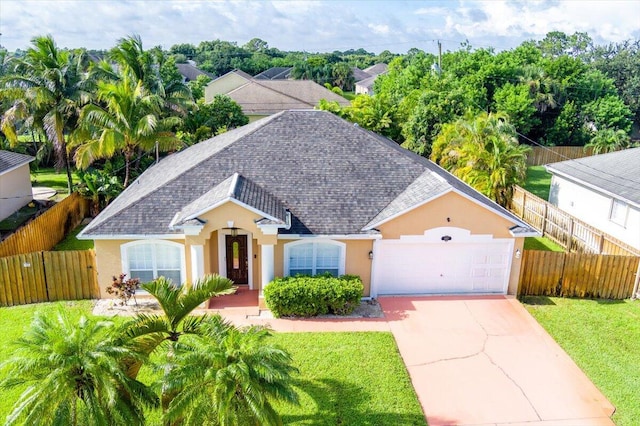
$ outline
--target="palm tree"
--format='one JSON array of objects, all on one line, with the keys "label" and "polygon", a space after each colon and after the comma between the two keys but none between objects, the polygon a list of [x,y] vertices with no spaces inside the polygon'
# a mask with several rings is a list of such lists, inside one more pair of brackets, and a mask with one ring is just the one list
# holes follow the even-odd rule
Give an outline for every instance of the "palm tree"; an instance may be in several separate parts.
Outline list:
[{"label": "palm tree", "polygon": [[82,52],[71,52],[58,49],[51,35],[32,38],[33,46],[28,49],[24,58],[17,60],[13,73],[2,79],[4,83],[3,94],[10,97],[15,101],[12,107],[3,114],[2,127],[12,143],[16,143],[15,129],[11,129],[16,118],[25,118],[31,126],[43,130],[49,142],[53,145],[56,155],[56,167],[66,169],[69,194],[72,187],[71,167],[67,151],[66,136],[76,127],[81,107],[89,102],[91,81],[88,77],[86,55]]},{"label": "palm tree", "polygon": [[204,326],[206,333],[203,339],[191,340],[180,346],[175,358],[176,364],[166,378],[169,390],[176,393],[164,418],[170,422],[179,421],[186,426],[207,424],[224,425],[282,425],[282,420],[271,404],[275,400],[298,404],[298,397],[292,385],[292,375],[296,370],[288,353],[269,344],[266,339],[271,334],[267,329],[256,327],[241,330],[217,318],[207,322]]},{"label": "palm tree", "polygon": [[538,111],[543,113],[549,109],[555,109],[558,105],[558,98],[560,91],[560,85],[554,80],[547,75],[542,67],[535,65],[526,65],[522,70],[519,79],[521,83],[528,86],[530,96],[534,103]]},{"label": "palm tree", "polygon": [[526,146],[518,144],[514,127],[508,123],[504,114],[481,113],[474,117],[469,114],[453,123],[446,124],[434,142],[431,159],[501,205],[506,207],[510,202],[513,195],[514,186],[524,180],[526,173],[526,155],[530,148]]},{"label": "palm tree", "polygon": [[616,151],[622,149],[629,148],[631,145],[631,140],[629,134],[623,130],[619,129],[604,128],[597,131],[589,143],[584,146],[586,147],[592,147],[594,155]]},{"label": "palm tree", "polygon": [[[202,334],[202,325],[207,322],[208,316],[194,316],[190,315],[196,308],[213,297],[235,292],[232,281],[227,278],[216,275],[208,275],[189,286],[178,286],[163,277],[151,282],[143,284],[142,287],[157,300],[164,315],[149,314],[139,314],[132,320],[123,325],[122,333],[126,341],[142,353],[151,354],[164,342],[169,342],[168,359],[174,359],[175,345],[183,335],[197,335]],[[127,370],[131,377],[136,377],[142,364],[135,358],[127,362]],[[167,406],[171,397],[163,388],[163,406]]]},{"label": "palm tree", "polygon": [[4,379],[1,383],[2,388],[12,388],[16,386],[28,386],[16,403],[13,411],[7,418],[6,425],[20,424],[39,425],[61,424],[78,425],[92,424],[96,425],[119,424],[144,425],[143,407],[158,407],[158,397],[144,385],[128,376],[122,367],[122,359],[143,360],[142,355],[118,344],[111,337],[112,322],[81,317],[76,325],[62,311],[54,318],[38,314],[24,337],[17,341],[17,348],[13,357],[3,363],[2,368]]},{"label": "palm tree", "polygon": [[103,105],[89,104],[83,108],[80,115],[80,127],[73,137],[71,145],[76,148],[75,155],[76,166],[81,169],[85,169],[96,159],[112,157],[118,151],[124,155],[125,165],[125,176],[123,184],[126,188],[129,182],[131,163],[137,151],[149,152],[155,149],[163,152],[177,148],[181,142],[169,129],[180,121],[172,117],[160,118],[163,102],[159,96],[148,92],[143,85],[141,80],[133,81],[126,74],[121,80],[114,82],[102,81],[97,84],[97,99]]},{"label": "palm tree", "polygon": [[120,77],[127,75],[134,81],[141,81],[147,91],[160,97],[163,101],[163,116],[185,115],[187,111],[193,104],[193,99],[188,85],[181,81],[163,81],[160,71],[164,57],[163,51],[155,48],[150,51],[145,51],[139,34],[120,39],[117,44],[110,52],[111,59],[115,61],[121,69]]}]

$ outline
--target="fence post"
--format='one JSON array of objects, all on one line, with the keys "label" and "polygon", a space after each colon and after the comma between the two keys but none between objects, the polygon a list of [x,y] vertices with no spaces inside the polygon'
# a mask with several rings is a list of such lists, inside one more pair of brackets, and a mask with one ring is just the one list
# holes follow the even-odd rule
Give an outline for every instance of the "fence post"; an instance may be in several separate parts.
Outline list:
[{"label": "fence post", "polygon": [[527,192],[525,191],[521,192],[523,193],[522,204],[521,219],[524,219],[526,207],[526,198]]},{"label": "fence post", "polygon": [[568,237],[567,246],[566,248],[568,252],[571,252],[572,247],[572,243],[574,226],[574,221],[572,217],[570,217],[570,224],[568,233]]},{"label": "fence post", "polygon": [[638,259],[638,267],[635,276],[635,280],[634,287],[632,292],[631,299],[633,300],[637,299],[638,295],[640,291],[640,256]]},{"label": "fence post", "polygon": [[548,203],[544,203],[544,208],[542,225],[542,229],[541,231],[543,237],[545,235],[547,218],[548,210]]}]

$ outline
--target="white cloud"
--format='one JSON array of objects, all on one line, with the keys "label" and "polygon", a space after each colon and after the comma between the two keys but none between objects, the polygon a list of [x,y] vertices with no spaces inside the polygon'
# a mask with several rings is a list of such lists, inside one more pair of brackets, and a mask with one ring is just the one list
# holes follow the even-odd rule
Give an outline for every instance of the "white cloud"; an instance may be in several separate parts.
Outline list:
[{"label": "white cloud", "polygon": [[161,45],[166,48],[178,43],[194,43],[218,39],[237,42],[242,45],[252,38],[257,37],[282,50],[330,51],[363,48],[372,51],[389,50],[402,53],[413,47],[433,51],[433,39],[448,39],[446,48],[455,49],[460,42],[468,39],[473,46],[494,46],[500,50],[518,46],[524,39],[541,38],[550,31],[559,30],[570,34],[576,31],[586,31],[598,43],[617,41],[640,36],[640,2],[632,0],[554,1],[433,1],[427,2],[397,1],[263,1],[197,0],[130,1],[125,0],[0,0],[0,42],[11,50],[28,47],[30,38],[50,32],[60,46],[109,49],[119,38],[135,33],[140,34],[146,47]]}]

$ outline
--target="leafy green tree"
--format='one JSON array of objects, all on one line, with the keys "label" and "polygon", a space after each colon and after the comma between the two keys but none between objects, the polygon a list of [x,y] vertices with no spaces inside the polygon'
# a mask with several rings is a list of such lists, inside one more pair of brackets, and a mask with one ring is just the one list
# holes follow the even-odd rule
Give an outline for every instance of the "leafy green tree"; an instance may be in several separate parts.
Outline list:
[{"label": "leafy green tree", "polygon": [[537,110],[530,96],[530,92],[528,87],[524,85],[515,85],[508,83],[496,90],[494,97],[497,111],[501,111],[508,115],[510,121],[520,133],[527,134],[532,128],[540,123],[540,121],[535,114]]},{"label": "leafy green tree", "polygon": [[564,105],[558,116],[551,127],[546,134],[546,143],[551,146],[583,146],[589,138],[588,132],[585,126],[584,119],[580,113],[576,104],[572,101],[567,101]]},{"label": "leafy green tree", "polygon": [[206,103],[202,101],[197,103],[197,108],[190,111],[180,127],[181,131],[192,136],[198,133],[199,129],[205,127],[209,129],[209,133],[201,133],[199,137],[195,138],[192,143],[201,141],[221,132],[245,125],[249,122],[248,117],[244,115],[240,106],[234,101],[226,95],[216,95],[211,103]]},{"label": "leafy green tree", "polygon": [[38,314],[23,338],[19,339],[13,356],[2,364],[3,379],[0,385],[4,388],[27,386],[15,405],[5,424],[52,425],[108,425],[112,424],[145,425],[143,408],[159,406],[158,398],[148,387],[125,374],[122,363],[123,359],[145,360],[144,356],[115,341],[110,332],[113,328],[112,321],[100,321],[83,317],[75,324],[62,311],[54,318]]},{"label": "leafy green tree", "polygon": [[333,81],[332,79],[332,84],[338,87],[344,91],[353,91],[355,86],[355,80],[352,69],[346,62],[340,62],[333,65],[331,70]]},{"label": "leafy green tree", "polygon": [[8,97],[14,101],[12,107],[3,114],[2,129],[12,144],[18,143],[14,123],[22,117],[27,124],[43,131],[55,151],[57,168],[66,168],[68,189],[70,194],[72,187],[71,166],[67,150],[67,135],[76,127],[81,108],[90,100],[91,81],[87,79],[86,67],[87,67],[86,57],[82,51],[78,53],[60,50],[51,36],[40,36],[32,39],[32,46],[26,52],[24,57],[16,60],[14,72],[2,79],[5,85],[2,91],[2,98]]},{"label": "leafy green tree", "polygon": [[78,170],[76,174],[81,182],[76,186],[76,190],[85,198],[89,199],[91,203],[90,208],[90,213],[93,218],[113,199],[119,195],[123,191],[123,186],[119,181],[118,177],[109,175],[108,173],[98,169],[90,169],[86,171]]},{"label": "leafy green tree", "polygon": [[188,82],[187,84],[191,91],[193,98],[196,102],[204,99],[204,92],[205,88],[212,79],[205,74],[199,74],[196,79]]},{"label": "leafy green tree", "polygon": [[597,99],[589,103],[584,106],[584,113],[587,120],[593,123],[598,131],[605,128],[614,129],[619,129],[628,133],[631,129],[632,123],[632,114],[630,108],[616,95],[610,95]]},{"label": "leafy green tree", "polygon": [[243,331],[217,318],[202,325],[205,333],[202,339],[190,339],[179,348],[175,358],[176,364],[166,378],[169,391],[176,393],[166,412],[166,418],[171,422],[181,421],[185,426],[206,424],[229,425],[281,425],[282,421],[272,404],[276,400],[297,405],[299,399],[292,385],[292,375],[296,370],[288,353],[268,343],[269,330],[254,326]]},{"label": "leafy green tree", "polygon": [[125,169],[124,186],[128,186],[131,164],[137,151],[150,152],[155,149],[164,152],[179,147],[180,141],[169,129],[179,122],[171,118],[160,118],[163,102],[160,96],[148,92],[141,80],[131,81],[129,76],[125,75],[121,80],[114,82],[98,82],[97,98],[101,105],[89,104],[82,109],[80,120],[81,127],[75,132],[72,143],[75,148],[75,161],[78,168],[85,169],[97,159],[113,157],[118,151],[124,155]]},{"label": "leafy green tree", "polygon": [[531,148],[518,144],[514,127],[507,120],[505,115],[482,112],[475,116],[469,114],[452,123],[445,124],[434,143],[431,159],[501,205],[506,207],[512,199],[514,186],[524,181],[526,173],[526,154]]}]

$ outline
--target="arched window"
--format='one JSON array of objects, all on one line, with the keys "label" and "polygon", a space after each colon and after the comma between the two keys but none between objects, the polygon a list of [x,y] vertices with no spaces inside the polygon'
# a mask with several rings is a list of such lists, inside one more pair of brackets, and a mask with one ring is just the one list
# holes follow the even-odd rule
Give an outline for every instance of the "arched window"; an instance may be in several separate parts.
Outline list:
[{"label": "arched window", "polygon": [[284,256],[285,262],[284,269],[285,275],[293,276],[298,274],[309,275],[316,275],[325,273],[329,273],[335,276],[343,275],[345,262],[345,244],[340,242],[325,240],[316,242],[298,241],[286,244],[284,248]]},{"label": "arched window", "polygon": [[182,284],[185,280],[184,246],[178,243],[158,240],[150,240],[148,241],[137,241],[124,244],[121,247],[123,270],[129,278],[139,278],[142,283],[151,281],[161,276],[163,276],[177,284]]}]

